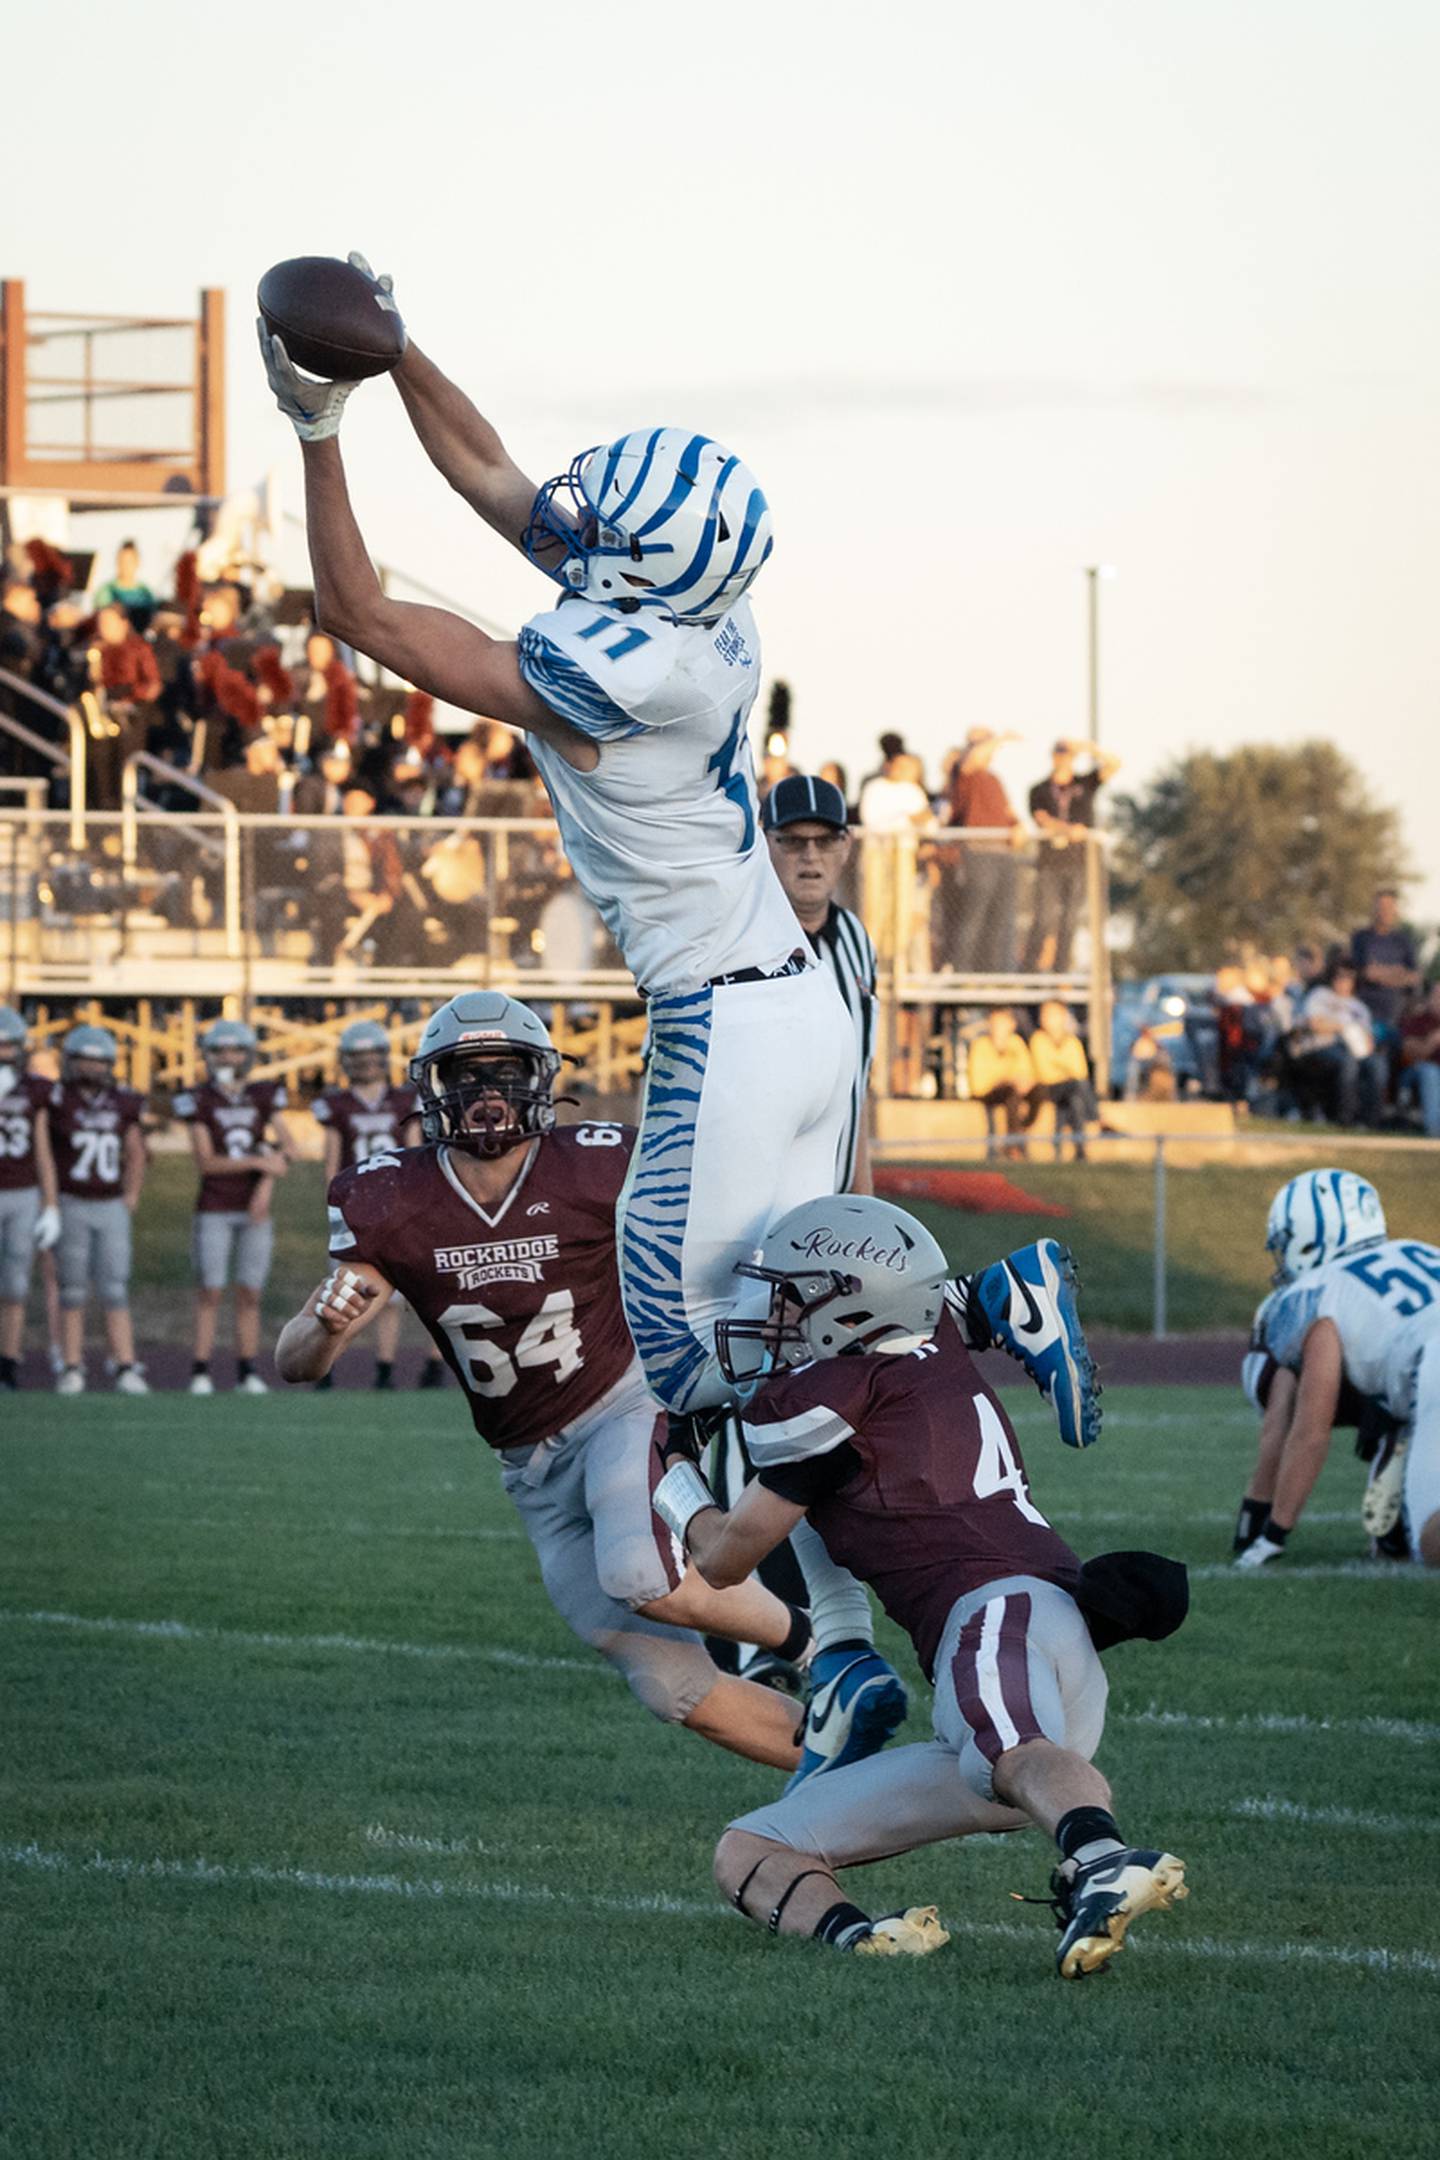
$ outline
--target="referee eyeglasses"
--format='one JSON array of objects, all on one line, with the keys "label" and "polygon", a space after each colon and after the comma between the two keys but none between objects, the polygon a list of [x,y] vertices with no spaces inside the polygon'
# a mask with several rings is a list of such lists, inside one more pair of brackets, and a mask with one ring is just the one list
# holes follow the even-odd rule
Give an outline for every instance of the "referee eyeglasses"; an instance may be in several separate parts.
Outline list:
[{"label": "referee eyeglasses", "polygon": [[801,834],[781,831],[772,835],[775,844],[789,855],[798,855],[811,848],[821,855],[832,854],[845,843],[848,835],[841,831],[831,831],[818,835]]}]

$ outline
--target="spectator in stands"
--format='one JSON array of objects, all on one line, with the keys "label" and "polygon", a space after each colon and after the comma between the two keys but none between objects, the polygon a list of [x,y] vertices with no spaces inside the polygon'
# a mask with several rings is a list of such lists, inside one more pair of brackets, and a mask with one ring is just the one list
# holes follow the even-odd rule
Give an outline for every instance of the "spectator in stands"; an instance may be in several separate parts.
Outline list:
[{"label": "spectator in stands", "polygon": [[1019,1137],[1032,1120],[1036,1073],[1029,1048],[1018,1032],[1014,1011],[1007,1007],[995,1007],[989,1013],[984,1031],[971,1042],[968,1058],[970,1096],[985,1105],[989,1148],[994,1151],[997,1126],[1003,1127],[1006,1138],[1003,1153],[1024,1158],[1027,1149]]},{"label": "spectator in stands", "polygon": [[[1027,971],[1066,973],[1070,966],[1074,932],[1085,911],[1087,835],[1094,823],[1097,792],[1119,771],[1120,759],[1093,742],[1059,739],[1053,746],[1050,775],[1030,790],[1029,808],[1040,838],[1033,917],[1023,965]],[[1091,762],[1084,773],[1076,768],[1082,756]]]},{"label": "spectator in stands", "polygon": [[1311,989],[1305,998],[1297,1034],[1291,1037],[1292,1083],[1298,1096],[1320,1105],[1333,1122],[1349,1127],[1359,1120],[1371,1124],[1379,1122],[1388,1067],[1384,1053],[1377,1050],[1368,1010],[1356,995],[1356,972],[1350,960],[1341,958],[1331,963],[1324,982]]},{"label": "spectator in stands", "polygon": [[1249,1104],[1258,1089],[1260,1072],[1270,1045],[1265,1010],[1269,1000],[1269,970],[1261,969],[1253,985],[1248,970],[1229,963],[1217,969],[1211,994],[1216,1016],[1218,1059],[1215,1091],[1228,1102]]},{"label": "spectator in stands", "polygon": [[123,768],[131,753],[145,748],[162,684],[151,647],[133,627],[127,612],[118,603],[110,602],[98,609],[95,639],[87,648],[87,672],[93,695],[86,705],[89,739],[88,747],[87,799],[96,810],[115,810],[121,806]]},{"label": "spectator in stands", "polygon": [[412,746],[402,746],[390,760],[386,770],[381,805],[381,815],[415,817],[427,814],[433,803],[427,805],[428,779],[424,758]]},{"label": "spectator in stands", "polygon": [[1370,924],[1356,929],[1350,940],[1349,957],[1356,971],[1357,994],[1369,1012],[1376,1043],[1389,1062],[1398,1051],[1400,1018],[1421,983],[1415,939],[1400,920],[1398,891],[1387,887],[1376,891]]},{"label": "spectator in stands", "polygon": [[273,740],[265,733],[255,733],[245,745],[241,762],[212,775],[209,783],[215,791],[228,799],[243,816],[273,816],[279,813],[281,801],[280,783],[281,761],[279,750]]},{"label": "spectator in stands", "polygon": [[139,551],[134,539],[122,541],[118,549],[114,577],[100,586],[93,597],[97,611],[113,604],[123,609],[132,627],[142,635],[148,631],[157,606],[156,595],[141,576]]},{"label": "spectator in stands", "polygon": [[[33,588],[27,580],[13,575],[6,577],[0,596],[0,667],[29,683],[35,681],[40,673],[45,647],[41,610]],[[34,710],[19,693],[0,682],[0,711],[21,719],[39,733],[31,716]]]},{"label": "spectator in stands", "polygon": [[359,730],[359,699],[355,676],[340,658],[331,637],[313,628],[306,639],[305,662],[299,673],[297,689],[297,747],[302,755],[318,757],[329,743],[342,740],[353,746]]},{"label": "spectator in stands", "polygon": [[821,765],[816,776],[827,781],[838,789],[847,806],[847,817],[850,824],[855,824],[858,819],[857,805],[851,796],[847,772],[843,764],[832,760]]},{"label": "spectator in stands", "polygon": [[318,769],[302,774],[296,784],[291,808],[296,816],[337,816],[343,814],[344,795],[353,777],[354,767],[353,755],[348,741],[342,738],[325,743],[318,760]]},{"label": "spectator in stands", "polygon": [[1426,1137],[1440,1138],[1440,981],[1431,984],[1424,1000],[1407,1013],[1400,1024],[1400,1054],[1405,1083],[1413,1084]]},{"label": "spectator in stands", "polygon": [[1166,1050],[1151,1027],[1140,1028],[1130,1048],[1123,1084],[1123,1095],[1126,1100],[1174,1101],[1177,1092],[1173,1066]]},{"label": "spectator in stands", "polygon": [[1091,1080],[1087,1052],[1076,1030],[1069,1009],[1058,999],[1041,1004],[1038,1025],[1028,1045],[1036,1082],[1031,1098],[1032,1107],[1048,1099],[1055,1107],[1055,1159],[1061,1159],[1063,1132],[1068,1129],[1074,1137],[1074,1161],[1085,1162],[1087,1127],[1099,1119],[1099,1110]]},{"label": "spectator in stands", "polygon": [[1003,837],[965,842],[963,852],[949,858],[950,875],[960,884],[955,910],[957,932],[949,959],[959,974],[1013,973],[1016,960],[1017,866],[1013,852],[1025,844],[1025,830],[992,763],[999,749],[1022,738],[977,725],[969,730],[950,775],[946,822],[950,827],[986,831]]},{"label": "spectator in stands", "polygon": [[[893,959],[900,939],[908,965],[929,972],[930,864],[921,857],[917,839],[934,823],[920,759],[905,750],[899,735],[882,736],[881,747],[890,746],[882,770],[861,785],[858,811],[863,840],[860,876],[862,898],[860,912],[883,960]],[[897,1013],[894,1046],[896,1064],[887,1084],[903,1094],[919,1082],[922,1050],[928,1028],[928,1013],[902,1006]]]}]

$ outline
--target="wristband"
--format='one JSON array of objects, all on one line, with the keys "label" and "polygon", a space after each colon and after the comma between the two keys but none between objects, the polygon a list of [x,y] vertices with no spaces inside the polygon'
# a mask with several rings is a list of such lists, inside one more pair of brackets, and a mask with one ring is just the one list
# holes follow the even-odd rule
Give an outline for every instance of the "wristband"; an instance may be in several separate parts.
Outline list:
[{"label": "wristband", "polygon": [[673,1465],[658,1482],[651,1496],[654,1511],[684,1546],[689,1524],[699,1512],[717,1505],[713,1494],[694,1464],[686,1459]]}]

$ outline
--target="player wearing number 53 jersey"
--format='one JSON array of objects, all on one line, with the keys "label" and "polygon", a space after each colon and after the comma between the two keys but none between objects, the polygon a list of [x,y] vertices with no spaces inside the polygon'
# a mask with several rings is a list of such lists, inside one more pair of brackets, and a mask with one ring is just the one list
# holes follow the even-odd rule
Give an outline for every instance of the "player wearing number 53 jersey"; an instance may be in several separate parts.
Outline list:
[{"label": "player wearing number 53 jersey", "polygon": [[117,1390],[127,1393],[149,1392],[135,1360],[128,1294],[132,1260],[131,1220],[145,1176],[146,1152],[140,1125],[144,1098],[114,1078],[119,1046],[109,1029],[82,1025],[68,1032],[62,1044],[62,1076],[51,1092],[48,1116],[59,1194],[61,1230],[57,1251],[64,1367],[57,1382],[57,1393],[74,1394],[84,1391],[83,1343],[84,1309],[92,1284],[102,1309]]},{"label": "player wearing number 53 jersey", "polygon": [[[656,1489],[655,1508],[715,1586],[743,1577],[808,1514],[834,1556],[872,1586],[894,1620],[906,1630],[935,1689],[934,1739],[837,1767],[731,1824],[716,1854],[716,1876],[741,1910],[780,1931],[816,1935],[840,1948],[922,1954],[947,1940],[930,1907],[876,1923],[840,1896],[834,1870],[941,1839],[1035,1825],[1055,1835],[1062,1860],[1052,1887],[1062,1930],[1058,1968],[1067,1979],[1105,1964],[1137,1915],[1183,1894],[1183,1866],[1170,1854],[1124,1846],[1110,1812],[1110,1787],[1090,1763],[1102,1732],[1106,1688],[1096,1642],[1170,1631],[1179,1615],[1156,1609],[1155,1583],[1177,1592],[1179,1571],[1152,1555],[1113,1555],[1086,1570],[1033,1502],[1013,1429],[976,1370],[949,1309],[944,1253],[918,1220],[876,1199],[850,1195],[809,1202],[781,1220],[743,1272],[769,1290],[764,1316],[721,1323],[718,1354],[735,1383],[760,1382],[743,1416],[756,1479],[727,1514],[719,1510],[691,1462],[674,1460]],[[1089,1611],[1099,1593],[1109,1606],[1109,1632],[1097,1637]]]},{"label": "player wearing number 53 jersey", "polygon": [[1264,1529],[1239,1558],[1241,1567],[1263,1567],[1282,1553],[1324,1462],[1345,1386],[1380,1406],[1400,1427],[1398,1442],[1376,1458],[1361,1520],[1373,1538],[1386,1536],[1402,1513],[1411,1553],[1429,1566],[1440,1567],[1440,1248],[1425,1241],[1390,1238],[1380,1197],[1371,1183],[1352,1172],[1324,1168],[1292,1179],[1274,1196],[1266,1235],[1278,1286],[1260,1316],[1264,1352],[1299,1377]]},{"label": "player wearing number 53 jersey", "polygon": [[636,1138],[631,1128],[605,1123],[556,1128],[551,1091],[560,1061],[535,1014],[496,992],[462,994],[430,1019],[411,1069],[420,1095],[426,1146],[368,1158],[337,1176],[330,1187],[332,1274],[282,1332],[276,1362],[288,1381],[316,1381],[393,1288],[406,1297],[463,1388],[476,1432],[499,1457],[503,1480],[536,1550],[549,1597],[573,1630],[618,1666],[645,1707],[753,1758],[790,1770],[796,1765],[795,1712],[768,1690],[719,1675],[692,1628],[796,1652],[809,1640],[806,1621],[755,1583],[716,1593],[687,1570],[650,1510],[656,1425],[664,1420],[634,1357],[619,1296],[613,1218]]}]

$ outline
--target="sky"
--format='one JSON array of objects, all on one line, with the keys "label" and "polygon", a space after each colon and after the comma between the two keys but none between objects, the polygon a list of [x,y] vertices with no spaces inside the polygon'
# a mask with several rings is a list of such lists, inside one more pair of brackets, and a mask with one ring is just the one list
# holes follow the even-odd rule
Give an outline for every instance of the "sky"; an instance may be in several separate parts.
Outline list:
[{"label": "sky", "polygon": [[[350,5],[332,16],[258,0],[235,16],[152,0],[138,14],[71,0],[64,35],[91,64],[62,78],[39,10],[6,30],[7,74],[57,88],[6,111],[7,163],[30,180],[9,198],[0,272],[25,277],[31,306],[185,313],[202,284],[228,288],[231,484],[277,469],[298,507],[300,462],[258,370],[250,295],[270,261],[359,247],[391,273],[411,333],[475,398],[537,481],[585,446],[655,420],[698,427],[725,440],[758,472],[773,505],[776,551],[754,591],[769,675],[792,685],[796,760],[870,769],[879,732],[898,727],[929,764],[979,722],[1024,736],[997,764],[1015,797],[1043,773],[1051,739],[1087,729],[1086,564],[1115,566],[1101,593],[1101,730],[1133,786],[1188,749],[1326,736],[1405,817],[1415,917],[1440,920],[1439,417],[1440,11],[1412,0],[1030,0],[1024,6],[783,0],[660,10],[633,0]],[[546,603],[546,589],[433,475],[383,382],[352,397],[341,438],[371,550],[511,630]]]}]

